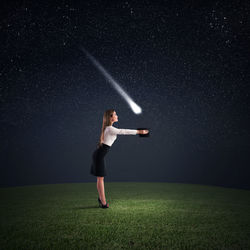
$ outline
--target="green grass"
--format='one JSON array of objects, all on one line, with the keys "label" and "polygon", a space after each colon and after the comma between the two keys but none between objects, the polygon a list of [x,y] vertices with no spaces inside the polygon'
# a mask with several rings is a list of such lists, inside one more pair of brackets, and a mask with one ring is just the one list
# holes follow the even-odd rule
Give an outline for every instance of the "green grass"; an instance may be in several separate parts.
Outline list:
[{"label": "green grass", "polygon": [[92,183],[76,183],[0,188],[1,201],[0,206],[0,249],[129,249],[212,249],[250,249],[250,191],[220,187],[173,183],[104,182],[107,201],[111,207],[107,209],[98,208],[96,183]]}]

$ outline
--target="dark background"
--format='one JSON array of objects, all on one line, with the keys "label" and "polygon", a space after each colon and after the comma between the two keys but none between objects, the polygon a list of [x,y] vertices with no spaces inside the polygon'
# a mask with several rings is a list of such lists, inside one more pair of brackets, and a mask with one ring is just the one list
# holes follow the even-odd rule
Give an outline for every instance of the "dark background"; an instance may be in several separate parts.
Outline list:
[{"label": "dark background", "polygon": [[[244,1],[99,1],[21,1],[1,2],[0,20],[0,158],[0,186],[7,186],[71,182],[83,182],[96,181],[95,177],[90,175],[91,157],[100,136],[103,112],[107,109],[115,108],[120,122],[112,124],[119,128],[135,129],[139,127],[149,127],[151,133],[149,138],[141,138],[137,135],[124,136],[119,135],[105,159],[108,174],[104,181],[157,181],[195,183],[249,189],[250,138],[249,67],[250,37],[249,33],[250,1]],[[142,114],[136,115],[78,47],[83,45],[105,68],[119,83],[142,109]]]}]

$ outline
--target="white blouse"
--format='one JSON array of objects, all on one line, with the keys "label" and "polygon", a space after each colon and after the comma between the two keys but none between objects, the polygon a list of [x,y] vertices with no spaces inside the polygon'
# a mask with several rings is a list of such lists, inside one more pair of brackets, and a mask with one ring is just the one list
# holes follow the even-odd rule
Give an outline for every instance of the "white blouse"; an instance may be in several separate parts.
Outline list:
[{"label": "white blouse", "polygon": [[104,131],[104,139],[103,143],[107,145],[112,146],[112,145],[117,138],[117,135],[135,135],[137,134],[137,130],[131,129],[119,129],[115,127],[111,126],[107,126]]}]

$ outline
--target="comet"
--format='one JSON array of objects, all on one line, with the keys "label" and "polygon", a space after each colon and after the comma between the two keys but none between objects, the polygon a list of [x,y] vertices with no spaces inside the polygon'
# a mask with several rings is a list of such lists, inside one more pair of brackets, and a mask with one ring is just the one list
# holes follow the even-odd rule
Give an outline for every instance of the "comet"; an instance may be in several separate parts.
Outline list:
[{"label": "comet", "polygon": [[141,114],[142,112],[142,110],[140,106],[136,104],[133,100],[120,85],[108,72],[90,53],[85,49],[83,47],[79,48],[83,51],[93,64],[103,75],[108,81],[111,85],[121,96],[124,99],[135,114]]}]

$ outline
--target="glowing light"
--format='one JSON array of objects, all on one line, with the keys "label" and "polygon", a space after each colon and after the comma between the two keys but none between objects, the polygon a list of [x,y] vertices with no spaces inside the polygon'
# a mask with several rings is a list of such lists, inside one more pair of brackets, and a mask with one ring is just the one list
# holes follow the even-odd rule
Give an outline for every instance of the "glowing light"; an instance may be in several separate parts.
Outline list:
[{"label": "glowing light", "polygon": [[111,84],[112,86],[121,96],[128,104],[132,110],[135,114],[139,114],[142,113],[142,110],[140,106],[135,103],[132,99],[124,90],[119,84],[107,71],[87,50],[82,47],[80,49],[84,52],[94,65],[104,76]]}]

